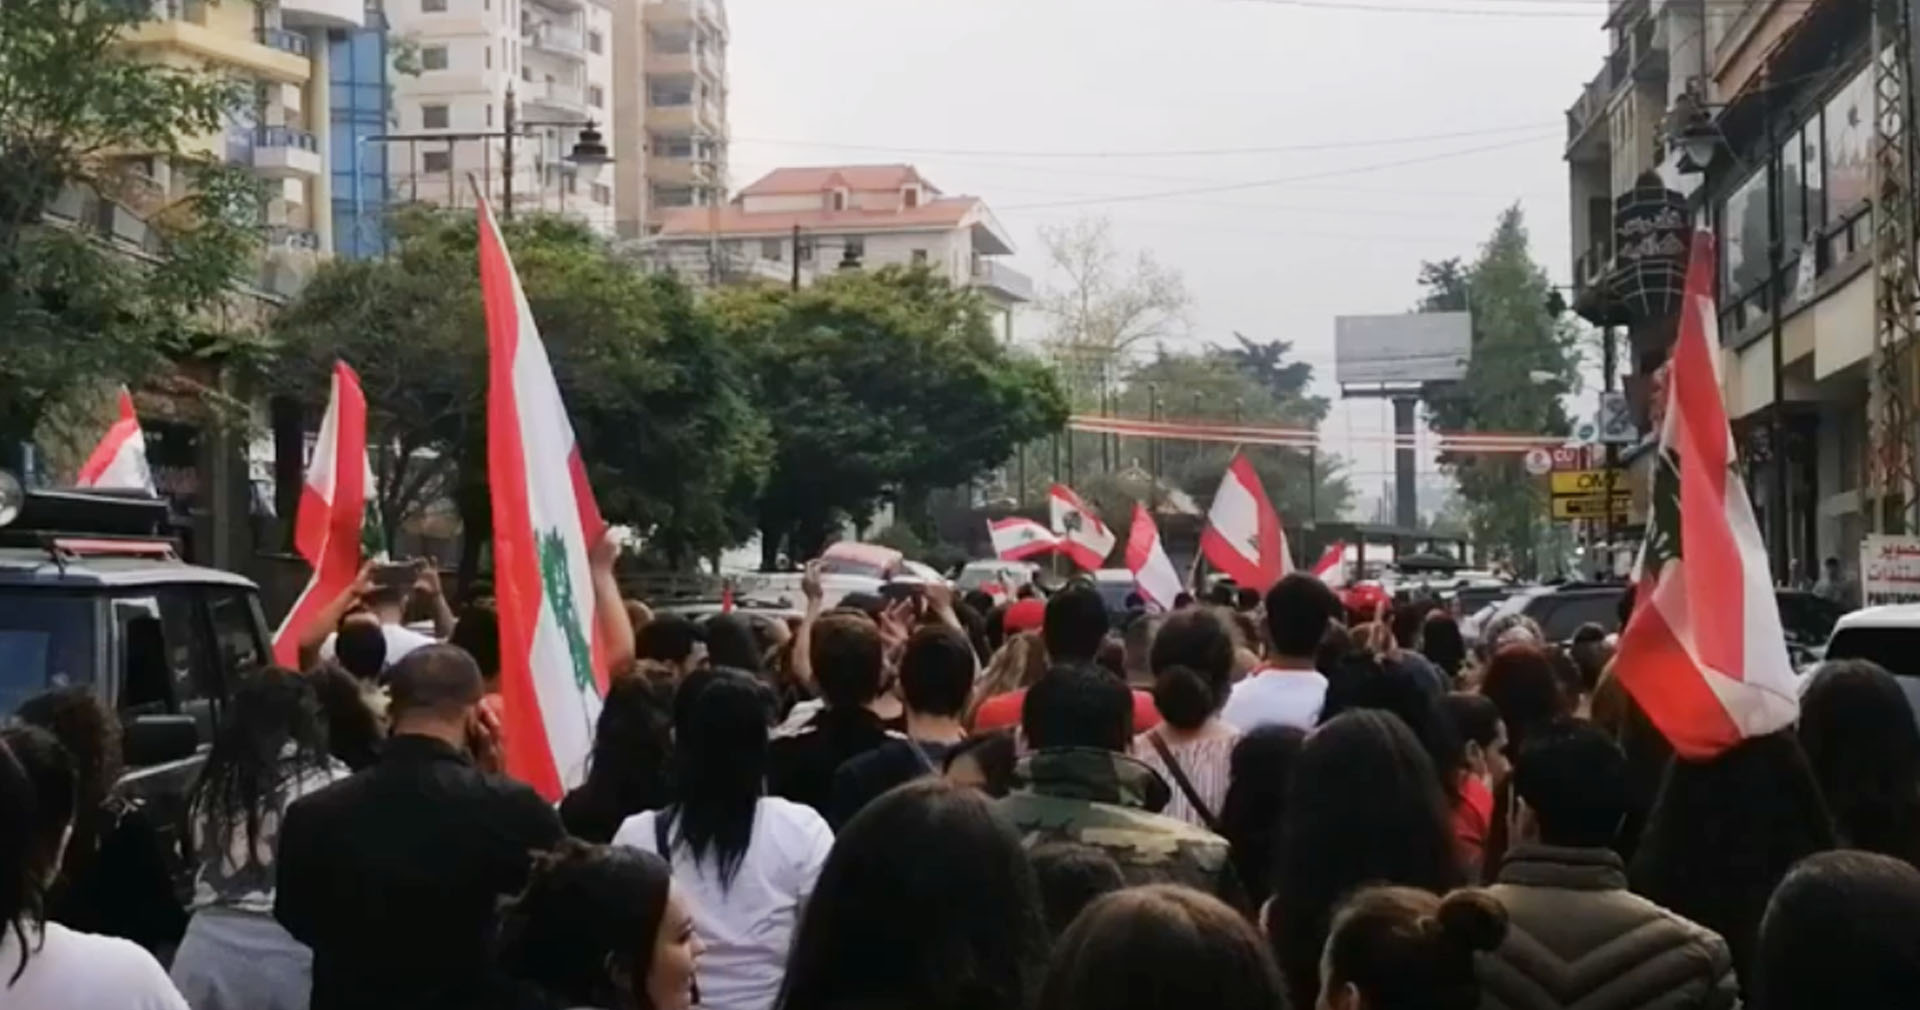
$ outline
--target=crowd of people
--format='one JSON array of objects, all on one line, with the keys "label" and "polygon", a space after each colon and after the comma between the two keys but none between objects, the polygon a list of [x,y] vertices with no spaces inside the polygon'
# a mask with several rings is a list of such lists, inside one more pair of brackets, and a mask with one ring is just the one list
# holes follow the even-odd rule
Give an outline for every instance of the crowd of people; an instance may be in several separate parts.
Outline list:
[{"label": "crowd of people", "polygon": [[[1866,662],[1832,662],[1811,676],[1796,729],[1747,740],[1709,761],[1677,760],[1616,678],[1609,638],[1597,627],[1555,644],[1524,619],[1496,622],[1470,650],[1446,609],[1423,602],[1356,616],[1318,579],[1290,574],[1262,594],[1229,591],[1161,613],[1112,613],[1086,583],[1003,601],[928,586],[905,596],[848,596],[829,609],[810,576],[805,614],[791,622],[738,611],[698,622],[603,598],[594,611],[630,646],[607,688],[589,763],[557,805],[501,774],[498,627],[485,601],[434,611],[437,636],[398,632],[405,600],[363,584],[301,648],[308,670],[249,670],[232,690],[178,824],[122,787],[114,713],[86,688],[61,689],[24,703],[0,735],[0,1007],[231,1010],[682,1010],[1476,1010],[1892,1007],[1920,992],[1920,732],[1896,678]],[[175,866],[192,878],[187,901],[177,899]]]}]

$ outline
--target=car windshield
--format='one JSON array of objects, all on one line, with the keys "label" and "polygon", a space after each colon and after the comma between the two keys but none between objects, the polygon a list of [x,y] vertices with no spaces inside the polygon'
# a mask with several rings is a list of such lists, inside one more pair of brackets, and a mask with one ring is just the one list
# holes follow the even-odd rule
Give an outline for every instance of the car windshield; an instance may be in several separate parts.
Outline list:
[{"label": "car windshield", "polygon": [[93,679],[95,632],[93,599],[84,595],[0,588],[0,719],[10,715],[20,702],[51,687],[87,683]]},{"label": "car windshield", "polygon": [[1527,607],[1527,613],[1539,623],[1548,641],[1556,643],[1568,641],[1583,624],[1592,623],[1600,626],[1610,633],[1618,631],[1618,602],[1624,590],[1618,589],[1544,594]]},{"label": "car windshield", "polygon": [[1865,659],[1875,663],[1909,683],[1920,680],[1920,633],[1920,627],[1854,627],[1838,630],[1831,639],[1825,656],[1826,660]]}]

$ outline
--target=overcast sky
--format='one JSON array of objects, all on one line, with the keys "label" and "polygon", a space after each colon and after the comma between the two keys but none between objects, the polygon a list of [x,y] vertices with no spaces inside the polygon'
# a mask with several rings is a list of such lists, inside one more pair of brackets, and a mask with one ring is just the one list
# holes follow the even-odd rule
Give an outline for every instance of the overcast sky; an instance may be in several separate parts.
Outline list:
[{"label": "overcast sky", "polygon": [[[1260,340],[1288,338],[1330,395],[1335,315],[1405,311],[1416,298],[1420,261],[1476,254],[1501,208],[1517,200],[1526,212],[1535,252],[1557,284],[1569,279],[1564,112],[1606,55],[1605,0],[730,0],[732,172],[736,187],[779,165],[901,161],[914,164],[945,192],[982,196],[1015,238],[1014,266],[1047,283],[1036,228],[1104,214],[1123,249],[1147,249],[1183,274],[1194,297],[1191,341],[1229,343],[1234,329]],[[1337,408],[1322,434],[1353,463],[1356,486],[1369,493],[1389,476],[1388,450],[1363,438],[1390,427],[1384,404],[1356,402]],[[1305,176],[1314,178],[1198,195],[1072,203]],[[1150,153],[1283,148],[1287,151],[1159,156]]]}]

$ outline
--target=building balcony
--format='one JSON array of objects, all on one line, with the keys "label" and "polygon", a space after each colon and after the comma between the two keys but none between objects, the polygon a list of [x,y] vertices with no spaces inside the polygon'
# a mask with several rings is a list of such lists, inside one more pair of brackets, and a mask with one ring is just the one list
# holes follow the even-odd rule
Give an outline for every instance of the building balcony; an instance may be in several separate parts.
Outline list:
[{"label": "building balcony", "polygon": [[670,105],[650,104],[646,109],[645,124],[650,130],[670,134],[687,134],[693,132],[696,120],[694,102]]},{"label": "building balcony", "polygon": [[589,112],[581,87],[573,84],[557,81],[550,81],[542,83],[527,83],[524,99],[527,104],[540,106],[580,116],[587,116]]},{"label": "building balcony", "polygon": [[313,135],[303,130],[286,127],[263,127],[256,129],[253,138],[252,164],[255,170],[262,175],[271,178],[284,178],[296,176],[317,177],[326,169]]},{"label": "building balcony", "polygon": [[570,14],[574,12],[585,10],[587,0],[530,0],[534,5],[551,10]]},{"label": "building balcony", "polygon": [[381,23],[384,19],[378,9],[369,8],[364,0],[281,0],[280,5],[282,23],[290,27],[353,30]]},{"label": "building balcony", "polygon": [[584,41],[581,32],[551,24],[534,25],[523,37],[530,47],[536,50],[573,59],[584,59],[585,53]]},{"label": "building balcony", "polygon": [[249,32],[233,33],[209,25],[207,5],[196,0],[158,0],[151,8],[153,19],[130,27],[122,36],[128,45],[174,51],[227,68],[237,68],[276,83],[305,84],[311,76],[312,68],[310,57],[266,45]]},{"label": "building balcony", "polygon": [[302,57],[307,57],[310,52],[310,44],[306,36],[298,32],[273,28],[259,28],[255,30],[255,39],[262,44],[274,49]]},{"label": "building balcony", "polygon": [[286,225],[268,225],[265,230],[265,242],[269,249],[317,252],[322,248],[317,232],[310,229]]},{"label": "building balcony", "polygon": [[1035,288],[1033,280],[1023,273],[993,259],[980,258],[975,261],[972,268],[970,281],[973,288],[981,290],[1000,301],[1024,303],[1032,300]]},{"label": "building balcony", "polygon": [[1584,160],[1578,155],[1604,152],[1607,139],[1604,124],[1608,105],[1617,82],[1610,60],[1583,89],[1573,105],[1566,111],[1567,133],[1566,156],[1568,160]]}]

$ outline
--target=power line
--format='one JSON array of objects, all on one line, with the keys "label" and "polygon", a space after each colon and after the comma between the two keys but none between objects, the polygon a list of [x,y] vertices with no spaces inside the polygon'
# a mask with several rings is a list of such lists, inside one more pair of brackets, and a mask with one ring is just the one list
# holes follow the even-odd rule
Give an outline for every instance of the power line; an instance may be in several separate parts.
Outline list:
[{"label": "power line", "polygon": [[[1382,2],[1378,0],[1224,0],[1224,2],[1245,3],[1351,13],[1380,14],[1403,14],[1500,18],[1590,18],[1608,11],[1610,0],[1471,0],[1477,3],[1510,5],[1498,8],[1417,5],[1406,2]],[[1731,10],[1745,8],[1750,0],[1699,0],[1703,5]],[[1778,0],[1781,7],[1808,7],[1823,0]]]},{"label": "power line", "polygon": [[1078,159],[1200,157],[1287,153],[1424,143],[1434,141],[1538,131],[1559,126],[1549,121],[1518,125],[1398,137],[1362,139],[1260,147],[1193,149],[1154,149],[1127,151],[1031,151],[988,149],[924,148],[888,145],[761,138],[734,137],[732,143],[766,144],[841,150],[874,151],[905,154],[964,157],[1005,157],[1047,159]]},{"label": "power line", "polygon": [[1380,171],[1523,146],[1551,138],[1552,134],[1541,134],[1513,141],[1408,158],[1390,162],[1351,166],[1292,176],[1286,176],[1237,183],[1140,193],[1092,197],[1072,200],[1010,205],[1000,210],[1012,211],[1152,200],[1261,188],[1269,186]]}]

